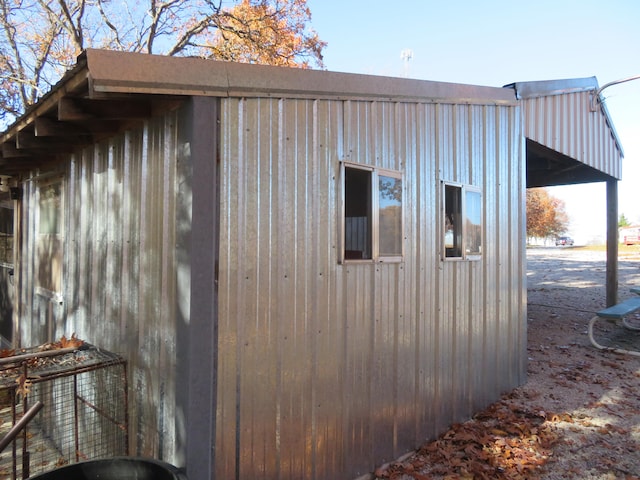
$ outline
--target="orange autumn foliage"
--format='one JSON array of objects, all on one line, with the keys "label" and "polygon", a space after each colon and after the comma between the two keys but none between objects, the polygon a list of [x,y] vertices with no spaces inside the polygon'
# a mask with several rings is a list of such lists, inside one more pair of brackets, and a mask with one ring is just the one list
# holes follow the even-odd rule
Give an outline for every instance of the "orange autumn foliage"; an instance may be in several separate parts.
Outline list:
[{"label": "orange autumn foliage", "polygon": [[240,0],[235,6],[227,7],[229,3],[218,0],[127,1],[124,9],[122,2],[75,0],[46,0],[31,2],[8,0],[0,3],[0,125],[16,118],[48,91],[75,62],[78,55],[87,47],[175,56],[189,56],[307,68],[313,66],[322,67],[322,50],[326,45],[310,26],[311,14],[305,0]]},{"label": "orange autumn foliage", "polygon": [[556,236],[565,232],[568,225],[568,217],[565,211],[565,205],[563,201],[554,197],[544,188],[529,188],[526,193],[526,231],[528,237],[545,238]]}]

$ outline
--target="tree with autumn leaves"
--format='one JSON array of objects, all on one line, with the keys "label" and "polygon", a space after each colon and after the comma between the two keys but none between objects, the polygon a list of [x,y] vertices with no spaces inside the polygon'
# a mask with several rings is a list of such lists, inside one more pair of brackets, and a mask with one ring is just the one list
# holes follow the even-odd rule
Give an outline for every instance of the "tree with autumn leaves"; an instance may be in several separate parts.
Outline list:
[{"label": "tree with autumn leaves", "polygon": [[311,13],[304,0],[241,0],[233,2],[218,0],[1,0],[0,5],[0,123],[16,118],[48,91],[75,62],[78,55],[86,48],[98,48],[175,56],[190,56],[303,68],[322,67],[322,50],[326,45],[310,26]]},{"label": "tree with autumn leaves", "polygon": [[565,211],[565,205],[563,201],[550,195],[548,191],[544,188],[529,188],[526,193],[526,233],[528,238],[546,238],[558,236],[566,232],[568,224],[568,217]]}]

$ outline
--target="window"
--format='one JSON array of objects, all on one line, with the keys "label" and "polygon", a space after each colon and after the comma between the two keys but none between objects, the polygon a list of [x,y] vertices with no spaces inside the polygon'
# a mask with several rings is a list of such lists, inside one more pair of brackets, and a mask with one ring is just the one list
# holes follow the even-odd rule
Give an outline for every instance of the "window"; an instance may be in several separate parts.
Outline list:
[{"label": "window", "polygon": [[445,198],[444,202],[445,214],[445,231],[444,235],[445,253],[445,257],[462,257],[462,224],[461,220],[462,216],[461,187],[445,184]]},{"label": "window", "polygon": [[343,197],[344,201],[343,210],[343,260],[397,261],[403,257],[403,221],[402,202],[403,198],[402,177],[400,173],[367,167],[343,164]]},{"label": "window", "polygon": [[482,207],[480,191],[467,187],[465,191],[465,253],[466,257],[480,256],[482,252]]},{"label": "window", "polygon": [[0,192],[0,264],[4,266],[12,267],[14,262],[14,235],[13,231],[14,209],[13,201],[10,198],[9,192]]},{"label": "window", "polygon": [[63,242],[62,219],[62,184],[60,179],[40,182],[38,186],[38,210],[39,216],[37,242],[38,271],[37,276],[37,287],[41,293],[54,297],[62,292],[62,248]]},{"label": "window", "polygon": [[395,256],[401,256],[403,243],[402,214],[402,178],[383,175],[378,175],[378,192],[379,206],[378,211],[379,217],[379,254],[382,257]]},{"label": "window", "polygon": [[344,194],[345,198],[344,203],[345,216],[344,221],[344,260],[372,259],[372,247],[371,234],[372,224],[371,171],[346,167],[344,171]]},{"label": "window", "polygon": [[479,258],[482,252],[482,207],[480,191],[474,187],[443,183],[443,205],[444,214],[443,225],[443,257],[455,259],[470,259]]}]

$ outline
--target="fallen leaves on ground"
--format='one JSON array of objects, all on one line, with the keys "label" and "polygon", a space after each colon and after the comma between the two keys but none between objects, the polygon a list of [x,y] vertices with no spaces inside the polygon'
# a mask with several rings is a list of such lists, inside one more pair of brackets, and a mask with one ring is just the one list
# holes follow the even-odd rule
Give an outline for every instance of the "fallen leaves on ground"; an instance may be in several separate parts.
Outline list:
[{"label": "fallen leaves on ground", "polygon": [[412,456],[402,462],[396,462],[382,467],[375,472],[376,478],[393,480],[406,479],[425,480],[440,479],[453,480],[492,479],[517,480],[531,478],[531,473],[546,463],[551,455],[551,448],[558,440],[552,424],[558,421],[568,421],[571,417],[567,414],[549,414],[542,411],[529,411],[513,405],[504,400],[494,404],[467,422],[455,425],[438,439],[425,445]]}]

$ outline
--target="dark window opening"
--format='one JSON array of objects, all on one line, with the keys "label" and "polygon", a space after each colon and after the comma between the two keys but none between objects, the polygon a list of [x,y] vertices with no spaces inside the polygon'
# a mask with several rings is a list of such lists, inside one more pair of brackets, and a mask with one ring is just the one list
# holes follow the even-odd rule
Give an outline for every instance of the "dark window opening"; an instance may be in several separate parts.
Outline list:
[{"label": "dark window opening", "polygon": [[462,197],[462,188],[454,185],[445,185],[445,222],[444,235],[445,257],[450,258],[452,257],[457,258],[462,257],[462,207],[461,203]]},{"label": "dark window opening", "polygon": [[2,192],[0,195],[0,263],[4,264],[8,266],[12,266],[14,262],[14,234],[13,230],[14,212],[13,202],[10,198],[8,192]]},{"label": "dark window opening", "polygon": [[443,182],[443,248],[443,257],[454,259],[479,259],[482,254],[482,200],[481,191],[475,186],[448,184]]},{"label": "dark window opening", "polygon": [[345,168],[345,178],[344,193],[345,197],[344,256],[345,260],[364,259],[372,259],[372,218],[371,171],[354,168]]}]

